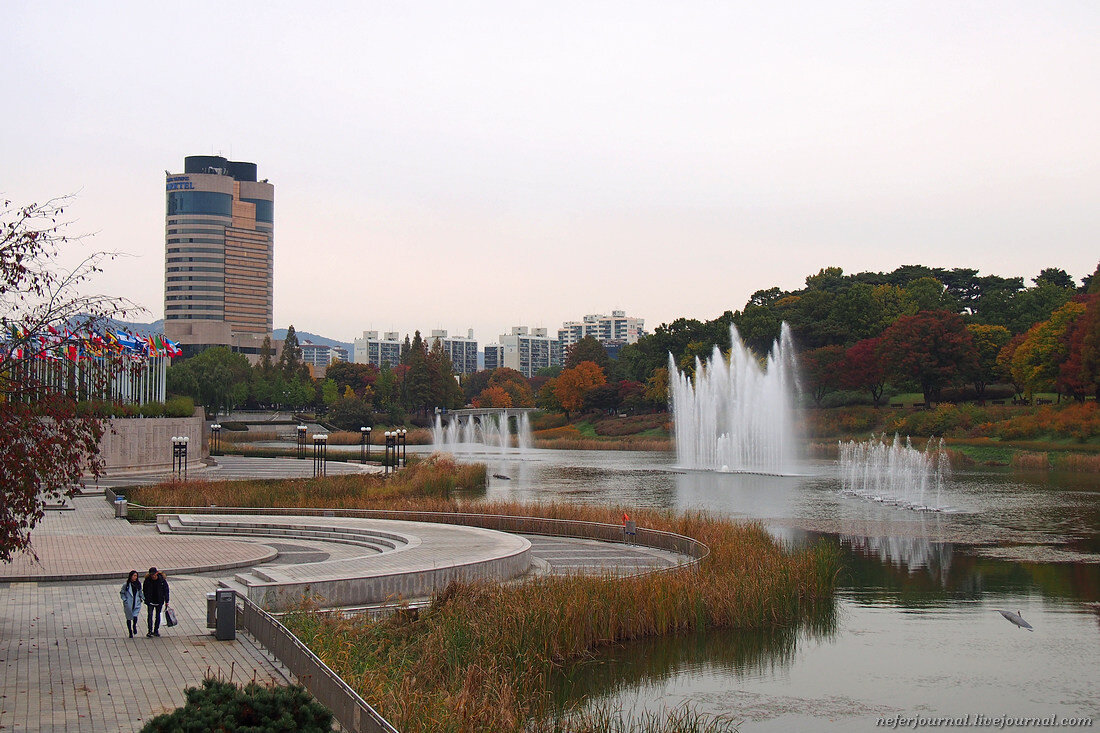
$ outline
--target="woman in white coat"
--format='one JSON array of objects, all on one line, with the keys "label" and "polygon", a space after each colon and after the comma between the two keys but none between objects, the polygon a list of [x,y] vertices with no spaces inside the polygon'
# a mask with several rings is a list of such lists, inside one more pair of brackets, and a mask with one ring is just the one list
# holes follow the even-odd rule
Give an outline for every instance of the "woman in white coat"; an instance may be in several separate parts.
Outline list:
[{"label": "woman in white coat", "polygon": [[127,626],[130,638],[134,637],[137,631],[138,618],[144,599],[144,595],[138,571],[131,570],[119,593],[122,600],[127,622]]}]

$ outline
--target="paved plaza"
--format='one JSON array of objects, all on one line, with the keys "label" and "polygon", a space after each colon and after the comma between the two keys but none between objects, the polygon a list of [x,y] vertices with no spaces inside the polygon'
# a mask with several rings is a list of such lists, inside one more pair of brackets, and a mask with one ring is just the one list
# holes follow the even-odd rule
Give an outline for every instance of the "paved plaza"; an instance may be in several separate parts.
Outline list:
[{"label": "paved plaza", "polygon": [[[49,511],[32,536],[39,561],[23,556],[0,572],[0,731],[138,731],[149,718],[184,704],[183,689],[199,684],[206,674],[284,684],[290,681],[288,673],[247,635],[239,632],[236,641],[216,641],[206,626],[206,595],[222,580],[254,568],[290,575],[306,572],[296,567],[361,557],[362,548],[310,538],[187,536],[159,533],[155,524],[134,524],[117,518],[101,494],[72,498],[70,511]],[[602,542],[529,535],[534,573],[627,572],[678,565],[684,557],[657,550]],[[162,624],[160,638],[146,638],[144,611],[138,638],[128,639],[118,591],[128,570],[137,569],[142,575],[152,564],[167,572],[179,625],[169,630]],[[210,479],[310,475],[311,461],[219,457],[217,466],[197,472]],[[156,475],[105,478],[100,486],[123,486],[162,480]],[[329,463],[330,473],[362,471],[357,464]]]}]

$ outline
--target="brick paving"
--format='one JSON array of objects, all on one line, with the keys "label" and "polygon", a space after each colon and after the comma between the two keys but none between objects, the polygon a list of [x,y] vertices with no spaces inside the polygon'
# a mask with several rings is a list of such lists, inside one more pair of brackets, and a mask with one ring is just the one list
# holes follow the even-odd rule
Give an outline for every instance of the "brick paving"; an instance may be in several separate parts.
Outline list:
[{"label": "brick paving", "polygon": [[[12,581],[17,566],[0,567],[0,731],[138,731],[149,718],[184,704],[183,689],[200,684],[205,674],[216,673],[239,682],[252,679],[283,684],[291,679],[284,669],[244,633],[231,642],[216,641],[205,626],[207,593],[215,588],[217,575],[172,572],[171,567],[215,567],[231,552],[270,553],[274,541],[160,535],[152,524],[134,524],[114,518],[113,509],[99,495],[73,498],[74,511],[49,512],[32,536],[42,562],[39,581]],[[527,536],[541,565],[550,572],[633,572],[646,567],[662,567],[683,561],[679,556],[654,550],[593,541]],[[128,638],[118,592],[127,569],[143,571],[152,565],[168,569],[173,604],[181,624],[169,630],[162,624],[160,638],[146,638],[144,612],[137,638]],[[311,462],[289,459],[219,458],[220,466],[202,471],[205,478],[218,479],[249,477],[310,475]],[[362,550],[329,542],[296,540],[269,567],[353,557]],[[67,569],[114,574],[113,580],[59,580]],[[155,475],[106,478],[100,485],[130,485],[160,480]],[[330,473],[362,470],[358,465],[329,463]]]},{"label": "brick paving", "polygon": [[55,583],[19,582],[0,585],[0,731],[138,731],[149,718],[184,704],[183,688],[198,684],[209,671],[238,681],[255,679],[285,684],[290,676],[242,633],[233,642],[216,640],[205,627],[205,595],[212,587],[211,578],[177,576],[170,579],[172,603],[180,619],[179,625],[169,629],[162,624],[160,638],[146,638],[144,611],[139,624],[139,636],[129,639],[118,593],[122,581]]}]

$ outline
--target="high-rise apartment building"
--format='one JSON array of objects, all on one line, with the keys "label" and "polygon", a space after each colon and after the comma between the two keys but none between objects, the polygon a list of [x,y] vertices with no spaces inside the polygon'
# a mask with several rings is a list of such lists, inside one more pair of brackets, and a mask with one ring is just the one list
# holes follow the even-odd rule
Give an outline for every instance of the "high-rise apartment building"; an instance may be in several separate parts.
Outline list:
[{"label": "high-rise apartment building", "polygon": [[484,350],[484,360],[483,369],[491,371],[503,366],[503,347],[498,344],[492,344],[486,346]]},{"label": "high-rise apartment building", "polygon": [[547,336],[547,329],[543,328],[530,329],[525,326],[514,326],[509,334],[502,334],[499,338],[501,350],[501,366],[517,370],[530,379],[541,368],[562,365],[562,350],[560,340]]},{"label": "high-rise apartment building", "polygon": [[333,362],[348,361],[348,351],[342,347],[319,344],[315,344],[307,340],[300,344],[303,362],[318,369],[323,369]]},{"label": "high-rise apartment building", "polygon": [[354,338],[354,363],[363,364],[372,364],[380,369],[383,363],[387,363],[391,366],[397,366],[400,362],[402,343],[398,332],[385,332],[380,339],[378,331],[364,331],[362,338]]},{"label": "high-rise apartment building", "polygon": [[477,371],[477,361],[478,343],[474,338],[473,330],[469,328],[467,337],[457,336],[448,336],[448,331],[435,329],[431,331],[431,336],[427,343],[430,349],[436,341],[440,342],[443,350],[451,360],[454,372],[461,375],[470,374]]},{"label": "high-rise apartment building", "polygon": [[165,336],[179,343],[186,356],[212,345],[225,345],[255,358],[265,337],[271,335],[273,316],[273,185],[265,180],[257,181],[257,164],[204,155],[186,157],[183,174],[166,174],[166,227]]},{"label": "high-rise apartment building", "polygon": [[610,316],[599,314],[585,315],[582,321],[572,321],[563,323],[563,327],[558,332],[558,337],[562,344],[563,351],[567,351],[572,346],[585,337],[590,336],[606,345],[610,343],[617,345],[636,343],[640,337],[645,336],[644,319],[626,316],[623,310],[613,310]]}]

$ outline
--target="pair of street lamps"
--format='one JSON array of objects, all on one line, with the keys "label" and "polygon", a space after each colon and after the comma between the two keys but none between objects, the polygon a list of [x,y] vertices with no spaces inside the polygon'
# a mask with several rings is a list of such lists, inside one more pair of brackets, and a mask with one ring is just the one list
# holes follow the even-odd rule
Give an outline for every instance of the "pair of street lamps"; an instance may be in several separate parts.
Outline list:
[{"label": "pair of street lamps", "polygon": [[387,474],[389,472],[392,461],[394,470],[399,466],[404,466],[407,453],[407,430],[402,427],[393,431],[389,431],[385,432],[386,446],[386,457],[384,462]]},{"label": "pair of street lamps", "polygon": [[319,433],[312,436],[314,449],[313,456],[313,476],[315,478],[327,475],[327,445],[328,435],[323,433]]},{"label": "pair of street lamps", "polygon": [[220,432],[222,428],[221,424],[215,423],[210,425],[211,436],[210,449],[211,456],[218,453],[220,449]]},{"label": "pair of street lamps", "polygon": [[306,442],[308,429],[306,425],[298,425],[296,429],[297,431],[297,459],[304,459],[306,451]]},{"label": "pair of street lamps", "polygon": [[173,449],[173,463],[172,472],[175,477],[182,480],[186,480],[187,466],[187,455],[188,451],[189,437],[185,436],[174,436],[171,438]]}]

